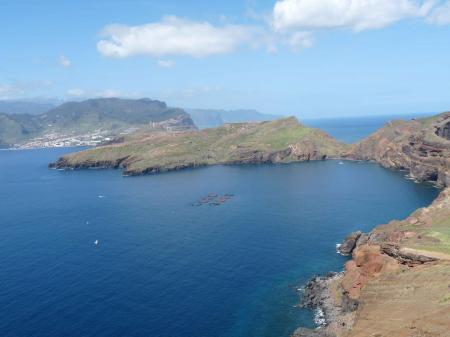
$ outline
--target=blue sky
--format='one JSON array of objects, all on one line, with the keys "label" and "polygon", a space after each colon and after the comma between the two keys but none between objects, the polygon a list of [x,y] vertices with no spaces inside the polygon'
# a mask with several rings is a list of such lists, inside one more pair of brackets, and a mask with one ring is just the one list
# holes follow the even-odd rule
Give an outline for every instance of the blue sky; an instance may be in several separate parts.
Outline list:
[{"label": "blue sky", "polygon": [[0,99],[55,97],[67,100],[101,96],[146,97],[163,100],[172,106],[225,109],[254,108],[266,113],[297,115],[303,118],[436,112],[450,109],[450,3],[446,1],[392,0],[352,0],[192,1],[96,0],[60,1],[3,0],[0,5],[0,42]]}]

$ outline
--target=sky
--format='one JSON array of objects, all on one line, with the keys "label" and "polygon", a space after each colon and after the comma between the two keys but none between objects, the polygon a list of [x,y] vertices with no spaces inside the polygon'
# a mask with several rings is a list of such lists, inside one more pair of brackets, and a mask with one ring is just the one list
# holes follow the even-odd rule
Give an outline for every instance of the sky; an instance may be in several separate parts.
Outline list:
[{"label": "sky", "polygon": [[450,109],[450,0],[227,0],[166,0],[162,1],[144,0],[1,0],[0,5],[0,99],[14,99],[57,98],[63,100],[79,100],[92,97],[148,97],[165,101],[170,105],[186,108],[255,109],[265,113],[299,116],[305,118],[382,115],[446,111]]}]

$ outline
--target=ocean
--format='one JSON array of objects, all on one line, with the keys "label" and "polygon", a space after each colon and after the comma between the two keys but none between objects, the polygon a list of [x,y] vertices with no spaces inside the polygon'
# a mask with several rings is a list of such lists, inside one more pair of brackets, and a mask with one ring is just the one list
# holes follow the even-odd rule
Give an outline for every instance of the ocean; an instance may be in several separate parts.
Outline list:
[{"label": "ocean", "polygon": [[303,119],[300,118],[300,121],[309,126],[319,128],[341,141],[347,143],[353,143],[360,140],[376,131],[390,121],[399,119],[408,120],[415,118],[427,117],[433,114],[429,113],[419,113],[415,114],[393,115],[369,116],[357,117],[335,118]]},{"label": "ocean", "polygon": [[404,172],[391,171],[370,163],[327,161],[281,165],[239,166],[217,166],[142,177],[124,177],[116,170],[62,171],[48,169],[47,164],[73,149],[41,149],[18,151],[0,151],[0,305],[2,309],[0,336],[5,337],[82,337],[288,337],[298,325],[313,327],[313,312],[298,308],[301,287],[312,275],[341,270],[346,259],[335,252],[335,245],[350,232],[357,230],[368,231],[376,225],[404,217],[417,208],[429,204],[440,191],[428,184],[418,184],[404,178]]}]

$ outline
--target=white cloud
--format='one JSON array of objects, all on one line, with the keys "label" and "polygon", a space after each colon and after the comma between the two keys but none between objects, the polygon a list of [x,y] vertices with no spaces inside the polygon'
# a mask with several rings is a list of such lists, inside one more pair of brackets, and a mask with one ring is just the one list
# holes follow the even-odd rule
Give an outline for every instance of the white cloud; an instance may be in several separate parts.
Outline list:
[{"label": "white cloud", "polygon": [[97,43],[97,48],[99,52],[105,56],[123,58],[135,55],[148,55],[152,56],[175,55],[187,55],[197,57],[202,57],[217,54],[222,54],[230,52],[236,49],[244,43],[249,41],[254,33],[254,28],[243,25],[231,25],[215,26],[207,22],[201,22],[191,21],[172,16],[167,16],[160,22],[137,26],[117,25],[110,25],[105,27],[102,34],[108,38],[102,40]]},{"label": "white cloud", "polygon": [[313,33],[300,31],[298,32],[291,33],[287,40],[286,44],[296,51],[306,48],[310,48],[312,47],[314,43],[314,39],[312,34]]},{"label": "white cloud", "polygon": [[273,9],[273,14],[272,23],[275,30],[280,31],[302,29],[343,28],[347,28],[357,32],[365,30],[382,28],[396,22],[407,18],[425,16],[436,2],[433,0],[427,0],[423,1],[413,0],[278,0]]},{"label": "white cloud", "polygon": [[174,61],[170,60],[159,60],[157,63],[158,66],[164,68],[171,68],[175,66],[177,64]]},{"label": "white cloud", "polygon": [[66,67],[66,68],[71,66],[72,64],[70,60],[64,55],[60,55],[59,60],[59,64],[64,67]]},{"label": "white cloud", "polygon": [[441,25],[446,25],[450,24],[450,1],[446,2],[440,6],[436,7],[430,14],[427,19],[427,22],[434,24]]},{"label": "white cloud", "polygon": [[75,97],[81,97],[86,95],[86,92],[82,89],[76,88],[72,88],[74,89],[70,89],[67,91],[67,95]]}]

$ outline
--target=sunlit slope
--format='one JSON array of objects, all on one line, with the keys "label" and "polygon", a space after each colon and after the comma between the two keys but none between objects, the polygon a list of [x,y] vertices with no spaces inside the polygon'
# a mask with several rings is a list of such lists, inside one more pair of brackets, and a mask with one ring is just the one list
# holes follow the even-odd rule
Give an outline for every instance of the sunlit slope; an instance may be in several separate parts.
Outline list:
[{"label": "sunlit slope", "polygon": [[100,147],[68,155],[59,159],[55,166],[61,168],[120,167],[124,168],[124,174],[136,174],[153,173],[190,167],[219,164],[285,163],[291,162],[323,159],[333,157],[338,157],[346,150],[346,146],[340,143],[325,133],[317,129],[309,128],[300,124],[295,118],[291,117],[274,121],[258,123],[247,123],[227,124],[218,128],[187,132],[141,132],[125,137],[118,143]]}]

